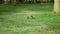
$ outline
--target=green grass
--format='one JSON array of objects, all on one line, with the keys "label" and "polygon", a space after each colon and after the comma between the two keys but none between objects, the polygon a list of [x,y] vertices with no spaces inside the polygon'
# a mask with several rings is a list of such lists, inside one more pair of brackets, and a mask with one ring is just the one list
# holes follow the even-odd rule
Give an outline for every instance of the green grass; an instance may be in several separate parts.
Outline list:
[{"label": "green grass", "polygon": [[[13,5],[3,5],[4,4],[0,5],[0,34],[60,34],[60,14],[57,15],[53,13],[53,4],[44,4],[43,6],[41,6],[39,4],[30,4],[28,5],[28,4],[19,4],[17,6],[13,6]],[[35,19],[31,19],[31,17],[29,19],[27,19],[27,16],[31,16],[32,14],[35,17]],[[40,13],[40,14],[35,14],[35,13]],[[34,14],[33,14],[34,13]]]}]

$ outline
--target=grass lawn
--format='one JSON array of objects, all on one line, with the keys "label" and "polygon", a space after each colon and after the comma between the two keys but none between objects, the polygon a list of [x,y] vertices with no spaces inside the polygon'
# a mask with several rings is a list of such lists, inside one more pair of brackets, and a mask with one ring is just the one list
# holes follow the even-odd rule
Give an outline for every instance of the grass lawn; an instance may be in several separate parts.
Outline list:
[{"label": "grass lawn", "polygon": [[[57,15],[53,13],[53,4],[45,4],[42,6],[41,6],[38,4],[19,4],[16,6],[10,5],[6,5],[2,4],[1,6],[0,4],[0,34],[60,34],[60,14]],[[30,17],[31,15],[35,17],[35,19],[33,19]],[[28,16],[31,18],[27,19],[27,17]]]}]

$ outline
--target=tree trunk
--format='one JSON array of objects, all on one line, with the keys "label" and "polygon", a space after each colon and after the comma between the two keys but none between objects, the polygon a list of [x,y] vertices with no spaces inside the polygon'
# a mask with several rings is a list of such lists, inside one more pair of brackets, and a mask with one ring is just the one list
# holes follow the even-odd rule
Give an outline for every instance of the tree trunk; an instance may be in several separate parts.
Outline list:
[{"label": "tree trunk", "polygon": [[12,0],[12,4],[15,5],[16,5],[17,1],[18,0]]},{"label": "tree trunk", "polygon": [[8,4],[8,0],[4,0],[4,4]]},{"label": "tree trunk", "polygon": [[60,0],[54,0],[54,9],[55,13],[59,13],[60,11]]},{"label": "tree trunk", "polygon": [[0,0],[0,4],[2,4],[2,0]]},{"label": "tree trunk", "polygon": [[40,5],[43,5],[43,0],[40,0]]},{"label": "tree trunk", "polygon": [[36,0],[33,0],[34,3],[36,3]]},{"label": "tree trunk", "polygon": [[10,0],[4,0],[4,4],[9,4],[10,2]]}]

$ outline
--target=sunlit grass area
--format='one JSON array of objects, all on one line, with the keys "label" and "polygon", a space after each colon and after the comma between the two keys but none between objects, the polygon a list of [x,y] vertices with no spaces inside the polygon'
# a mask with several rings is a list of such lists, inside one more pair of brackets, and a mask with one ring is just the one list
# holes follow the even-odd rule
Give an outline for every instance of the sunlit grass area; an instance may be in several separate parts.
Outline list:
[{"label": "sunlit grass area", "polygon": [[[60,14],[58,14],[58,15],[53,13],[53,4],[43,4],[43,6],[40,6],[40,4],[17,4],[16,6],[10,5],[6,5],[2,4],[1,6],[0,4],[0,34],[60,34]],[[34,16],[34,19],[31,18],[31,15]],[[26,18],[29,16],[29,19]]]}]

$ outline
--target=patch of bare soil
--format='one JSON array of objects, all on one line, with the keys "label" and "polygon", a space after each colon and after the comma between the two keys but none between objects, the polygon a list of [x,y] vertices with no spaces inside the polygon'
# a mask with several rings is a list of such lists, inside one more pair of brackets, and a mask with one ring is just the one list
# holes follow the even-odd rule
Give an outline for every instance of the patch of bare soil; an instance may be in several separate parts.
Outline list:
[{"label": "patch of bare soil", "polygon": [[38,11],[26,10],[22,10],[20,14],[44,14],[44,12]]}]

